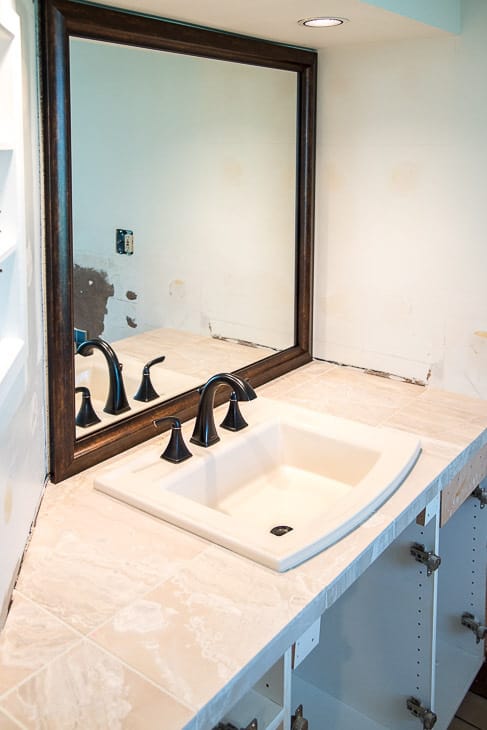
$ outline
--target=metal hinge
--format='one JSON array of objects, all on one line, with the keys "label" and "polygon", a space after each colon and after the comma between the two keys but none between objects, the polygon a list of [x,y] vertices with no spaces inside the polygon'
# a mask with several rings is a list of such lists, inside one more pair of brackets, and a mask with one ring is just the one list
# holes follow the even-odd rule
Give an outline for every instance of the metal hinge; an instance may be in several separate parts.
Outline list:
[{"label": "metal hinge", "polygon": [[[231,723],[220,723],[212,729],[214,730],[239,730]],[[258,730],[258,724],[257,719],[253,719],[247,727],[240,730]]]},{"label": "metal hinge", "polygon": [[427,576],[431,575],[433,571],[437,570],[441,563],[441,557],[437,555],[432,551],[426,551],[424,544],[415,543],[410,547],[410,552],[416,561],[423,563],[427,568]]},{"label": "metal hinge", "polygon": [[437,715],[429,709],[425,708],[418,699],[414,697],[410,697],[407,701],[407,708],[414,716],[419,718],[422,721],[424,730],[431,730],[437,722]]},{"label": "metal hinge", "polygon": [[304,705],[300,704],[295,711],[295,714],[291,718],[291,730],[308,730],[308,720],[303,717],[303,706]]},{"label": "metal hinge", "polygon": [[471,496],[479,500],[480,502],[480,508],[482,509],[486,506],[487,502],[487,488],[482,488],[479,484],[479,487],[478,485],[474,491],[473,491]]},{"label": "metal hinge", "polygon": [[475,635],[477,644],[484,640],[487,635],[487,627],[483,625],[476,619],[474,615],[468,612],[464,612],[462,615],[461,620],[462,625],[466,627],[472,631]]}]

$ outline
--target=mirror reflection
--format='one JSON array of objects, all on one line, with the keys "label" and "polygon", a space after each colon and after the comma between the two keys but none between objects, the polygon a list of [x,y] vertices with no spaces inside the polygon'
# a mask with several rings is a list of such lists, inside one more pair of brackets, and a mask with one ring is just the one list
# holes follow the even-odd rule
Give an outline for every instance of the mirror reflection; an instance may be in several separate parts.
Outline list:
[{"label": "mirror reflection", "polygon": [[[100,337],[110,345],[123,365],[123,378],[131,413],[194,388],[216,371],[233,371],[295,344],[296,152],[297,76],[295,72],[71,37],[70,46],[74,325],[76,342]],[[88,356],[75,355],[76,386],[88,388],[99,422],[77,427],[78,437],[127,415],[103,413],[110,382],[107,354],[97,348]],[[144,382],[143,367],[157,359],[146,374],[158,398],[148,403],[133,398]],[[76,410],[80,409],[85,393],[77,393]]]}]

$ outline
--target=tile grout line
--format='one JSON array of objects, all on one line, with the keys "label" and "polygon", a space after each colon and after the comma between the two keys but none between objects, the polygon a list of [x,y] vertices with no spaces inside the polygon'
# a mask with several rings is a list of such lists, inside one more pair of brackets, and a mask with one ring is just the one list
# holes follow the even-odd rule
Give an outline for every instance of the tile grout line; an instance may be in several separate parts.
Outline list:
[{"label": "tile grout line", "polygon": [[85,641],[92,646],[116,661],[125,668],[135,674],[158,690],[172,699],[178,704],[188,710],[194,715],[198,712],[200,708],[192,706],[177,697],[169,690],[160,685],[152,679],[137,669],[103,646],[99,644],[93,639],[86,635]]},{"label": "tile grout line", "polygon": [[0,711],[10,720],[22,730],[28,730],[26,726],[18,720],[4,707],[0,705]]},{"label": "tile grout line", "polygon": [[[22,680],[0,695],[0,703],[11,694],[50,666],[54,662],[67,654],[77,646],[81,645],[83,641],[100,650],[143,679],[193,713],[197,712],[198,708],[191,706],[177,698],[172,692],[157,683],[104,647],[93,638],[94,633],[108,624],[120,610],[126,609],[143,599],[149,594],[161,587],[167,581],[172,579],[177,570],[129,602],[116,608],[112,614],[95,627],[84,634],[59,617],[44,606],[24,594],[20,590],[16,589],[17,594],[45,614],[54,619],[73,632],[77,638],[71,645],[37,669],[32,672]],[[202,552],[206,552],[212,545],[208,545]]]},{"label": "tile grout line", "polygon": [[85,643],[100,651],[150,684],[161,692],[167,695],[179,704],[193,713],[197,712],[198,708],[190,706],[185,702],[179,699],[171,692],[155,682],[137,669],[133,667],[101,645],[97,643],[88,635],[84,635],[80,634],[79,640],[75,642],[16,684],[5,692],[0,695],[0,710],[6,714],[24,729],[24,726],[12,715],[6,710],[2,703],[12,694],[47,669],[55,662],[65,656],[73,650]]}]

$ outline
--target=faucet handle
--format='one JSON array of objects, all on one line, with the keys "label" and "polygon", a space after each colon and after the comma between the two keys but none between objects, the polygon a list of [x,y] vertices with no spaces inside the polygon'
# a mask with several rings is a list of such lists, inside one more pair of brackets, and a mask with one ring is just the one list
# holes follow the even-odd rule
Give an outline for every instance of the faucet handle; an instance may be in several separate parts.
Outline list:
[{"label": "faucet handle", "polygon": [[241,413],[238,403],[237,395],[234,390],[231,392],[229,403],[229,407],[226,416],[219,426],[231,431],[238,431],[248,426],[248,425]]},{"label": "faucet handle", "polygon": [[167,417],[152,421],[155,428],[164,423],[171,423],[171,436],[168,444],[164,452],[162,453],[160,458],[167,460],[173,463],[179,463],[191,457],[192,455],[185,443],[182,435],[180,419],[173,417]]},{"label": "faucet handle", "polygon": [[81,393],[82,395],[81,405],[75,419],[76,425],[83,428],[88,427],[100,422],[100,419],[94,410],[91,401],[91,397],[89,389],[85,386],[79,386],[75,388],[75,393]]},{"label": "faucet handle", "polygon": [[143,369],[142,379],[139,388],[133,398],[138,401],[147,402],[156,399],[159,395],[153,386],[150,377],[150,368],[156,364],[161,363],[165,360],[165,356],[160,356],[146,363]]}]

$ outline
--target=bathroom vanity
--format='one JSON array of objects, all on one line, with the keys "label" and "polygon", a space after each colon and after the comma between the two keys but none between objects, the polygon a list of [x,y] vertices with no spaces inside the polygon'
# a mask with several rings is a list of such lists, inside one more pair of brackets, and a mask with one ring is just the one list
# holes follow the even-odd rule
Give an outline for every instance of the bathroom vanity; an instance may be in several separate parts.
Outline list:
[{"label": "bathroom vanity", "polygon": [[[407,707],[408,699],[417,713],[436,713],[436,728],[445,729],[482,662],[483,644],[461,618],[470,613],[482,624],[485,613],[485,551],[487,512],[471,493],[486,477],[487,412],[483,401],[370,375],[316,361],[257,390],[259,395],[376,426],[384,424],[419,436],[423,452],[403,483],[376,512],[347,536],[291,570],[280,573],[93,490],[94,479],[106,465],[100,465],[58,484],[49,485],[24,563],[4,635],[3,663],[7,677],[0,672],[0,711],[24,725],[107,727],[115,712],[119,727],[155,728],[163,716],[167,727],[209,730],[223,720],[244,728],[256,717],[259,729],[289,730],[289,718],[300,703],[312,730],[427,728]],[[441,564],[427,576],[428,566],[416,560],[418,544],[441,558]],[[165,433],[133,450],[162,452],[168,437]],[[127,455],[119,455],[107,463],[117,465]],[[244,413],[251,423],[253,402]]]}]

